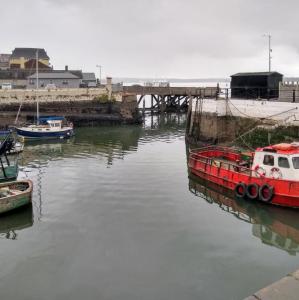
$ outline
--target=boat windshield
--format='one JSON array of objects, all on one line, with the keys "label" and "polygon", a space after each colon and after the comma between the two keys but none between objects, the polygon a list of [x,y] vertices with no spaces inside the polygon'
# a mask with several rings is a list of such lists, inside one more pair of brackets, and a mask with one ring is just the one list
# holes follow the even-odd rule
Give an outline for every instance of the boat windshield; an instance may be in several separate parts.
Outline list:
[{"label": "boat windshield", "polygon": [[294,168],[297,169],[299,169],[299,157],[293,157],[292,159]]}]

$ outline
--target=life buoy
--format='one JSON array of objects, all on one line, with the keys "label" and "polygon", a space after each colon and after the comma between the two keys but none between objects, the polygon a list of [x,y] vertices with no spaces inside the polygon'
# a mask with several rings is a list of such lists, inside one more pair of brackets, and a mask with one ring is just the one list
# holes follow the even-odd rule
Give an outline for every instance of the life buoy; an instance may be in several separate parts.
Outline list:
[{"label": "life buoy", "polygon": [[253,170],[256,173],[257,177],[261,177],[261,178],[265,177],[266,173],[266,170],[258,165],[256,165]]},{"label": "life buoy", "polygon": [[260,187],[259,192],[259,199],[264,202],[270,202],[272,200],[274,193],[274,187],[267,184],[264,184]]},{"label": "life buoy", "polygon": [[249,199],[254,200],[258,198],[259,194],[259,185],[255,183],[250,183],[252,184],[248,184],[247,187],[246,191],[246,195]]},{"label": "life buoy", "polygon": [[242,183],[238,183],[235,187],[234,191],[237,198],[243,198],[245,197],[247,188],[246,189],[246,184],[241,182]]},{"label": "life buoy", "polygon": [[273,167],[270,171],[270,177],[272,177],[274,179],[281,179],[282,177],[282,173],[280,169],[276,167]]}]

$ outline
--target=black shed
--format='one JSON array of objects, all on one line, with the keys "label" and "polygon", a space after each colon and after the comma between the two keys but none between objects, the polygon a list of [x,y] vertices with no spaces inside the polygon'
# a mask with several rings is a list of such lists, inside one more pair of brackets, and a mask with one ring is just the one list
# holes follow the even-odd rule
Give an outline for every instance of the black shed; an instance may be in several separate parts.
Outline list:
[{"label": "black shed", "polygon": [[252,73],[238,73],[231,76],[231,92],[232,98],[254,99],[257,98],[278,98],[279,82],[281,82],[283,78],[283,75],[277,72],[254,72]]}]

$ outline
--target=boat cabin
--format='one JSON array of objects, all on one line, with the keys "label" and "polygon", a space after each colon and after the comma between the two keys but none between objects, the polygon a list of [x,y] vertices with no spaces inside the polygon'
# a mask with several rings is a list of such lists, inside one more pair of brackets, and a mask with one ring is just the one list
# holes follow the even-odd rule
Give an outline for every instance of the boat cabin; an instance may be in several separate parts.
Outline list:
[{"label": "boat cabin", "polygon": [[256,176],[287,180],[299,180],[299,144],[295,143],[291,144],[280,144],[257,149],[255,152],[252,167],[252,169],[256,171]]},{"label": "boat cabin", "polygon": [[65,121],[65,118],[61,117],[40,117],[39,120],[39,124],[44,125],[46,125],[52,129],[61,129],[63,121]]},{"label": "boat cabin", "polygon": [[60,120],[48,120],[47,123],[51,129],[52,128],[61,129],[62,125],[62,121]]}]

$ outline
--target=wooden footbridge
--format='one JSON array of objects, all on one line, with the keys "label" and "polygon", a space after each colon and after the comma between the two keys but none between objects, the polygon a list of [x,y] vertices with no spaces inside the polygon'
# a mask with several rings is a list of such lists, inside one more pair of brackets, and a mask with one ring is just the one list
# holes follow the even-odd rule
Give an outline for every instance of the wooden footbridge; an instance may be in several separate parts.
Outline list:
[{"label": "wooden footbridge", "polygon": [[[142,112],[148,110],[154,112],[180,112],[187,111],[190,98],[198,99],[205,98],[213,98],[217,97],[218,92],[219,88],[215,87],[159,87],[145,86],[135,85],[133,86],[123,86],[123,92],[128,93],[136,94],[138,98],[138,104],[139,106],[143,100]],[[145,99],[146,95],[150,97],[150,107],[145,108]]]}]

